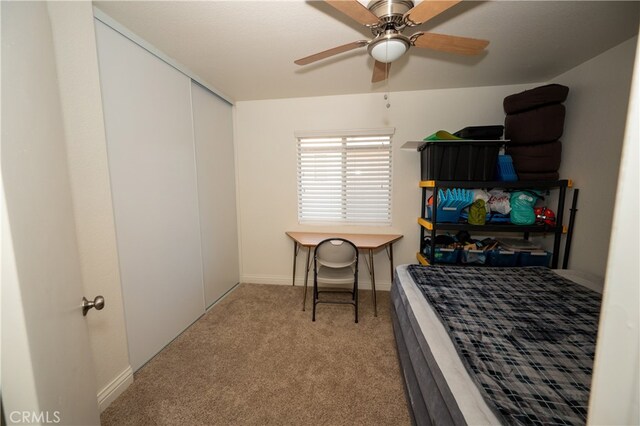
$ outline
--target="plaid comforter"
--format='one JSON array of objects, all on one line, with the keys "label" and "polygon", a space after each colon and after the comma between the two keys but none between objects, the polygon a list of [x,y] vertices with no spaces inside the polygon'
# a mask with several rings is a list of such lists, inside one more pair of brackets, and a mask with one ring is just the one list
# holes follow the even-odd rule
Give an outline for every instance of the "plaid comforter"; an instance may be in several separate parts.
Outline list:
[{"label": "plaid comforter", "polygon": [[546,268],[540,267],[517,268],[495,268],[410,265],[408,270],[415,282],[441,319],[470,374],[477,383],[482,394],[494,411],[508,424],[548,424],[561,425],[586,423],[588,401],[600,304],[600,295],[563,278]]}]

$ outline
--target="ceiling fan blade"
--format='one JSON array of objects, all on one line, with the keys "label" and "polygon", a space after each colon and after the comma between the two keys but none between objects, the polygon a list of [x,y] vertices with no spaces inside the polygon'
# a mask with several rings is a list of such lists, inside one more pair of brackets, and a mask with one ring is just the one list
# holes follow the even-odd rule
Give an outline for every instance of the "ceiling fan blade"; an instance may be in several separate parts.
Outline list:
[{"label": "ceiling fan blade", "polygon": [[329,49],[294,61],[295,64],[300,65],[306,65],[325,58],[341,53],[361,47],[366,46],[369,42],[365,40],[361,40],[350,43]]},{"label": "ceiling fan blade", "polygon": [[477,55],[481,53],[490,42],[486,40],[455,36],[430,33],[424,33],[420,32],[411,36],[411,40],[414,46],[421,48],[426,48],[446,52],[467,55]]},{"label": "ceiling fan blade", "polygon": [[446,1],[423,0],[422,2],[405,13],[404,19],[407,24],[411,26],[415,26],[423,23],[442,13],[451,7],[459,3],[462,0]]},{"label": "ceiling fan blade", "polygon": [[372,78],[371,82],[374,83],[386,80],[388,77],[389,70],[392,63],[384,63],[379,61],[375,61]]},{"label": "ceiling fan blade", "polygon": [[336,9],[363,25],[372,26],[379,23],[379,18],[376,16],[364,6],[356,0],[326,0],[324,1]]}]

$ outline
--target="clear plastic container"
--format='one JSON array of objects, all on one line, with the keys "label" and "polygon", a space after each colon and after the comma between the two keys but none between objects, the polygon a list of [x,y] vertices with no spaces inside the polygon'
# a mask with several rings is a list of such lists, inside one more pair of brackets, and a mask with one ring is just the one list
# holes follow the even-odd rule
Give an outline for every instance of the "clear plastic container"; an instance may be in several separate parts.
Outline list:
[{"label": "clear plastic container", "polygon": [[462,250],[461,257],[461,262],[464,264],[469,264],[484,265],[487,260],[487,252],[482,250]]},{"label": "clear plastic container", "polygon": [[[459,258],[461,250],[457,249],[443,248],[435,247],[435,262],[438,263],[454,264],[458,263]],[[429,262],[430,260],[430,246],[428,242],[427,242],[424,250],[424,254]]]}]

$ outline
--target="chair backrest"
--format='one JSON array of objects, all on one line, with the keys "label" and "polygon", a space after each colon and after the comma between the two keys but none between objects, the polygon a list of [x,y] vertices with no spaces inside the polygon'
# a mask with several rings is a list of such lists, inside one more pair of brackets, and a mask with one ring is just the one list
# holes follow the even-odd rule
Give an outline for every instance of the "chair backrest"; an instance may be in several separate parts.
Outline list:
[{"label": "chair backrest", "polygon": [[315,260],[321,265],[333,268],[340,268],[349,266],[357,263],[358,257],[358,251],[356,247],[351,241],[341,238],[330,238],[320,242],[316,247],[314,254]]}]

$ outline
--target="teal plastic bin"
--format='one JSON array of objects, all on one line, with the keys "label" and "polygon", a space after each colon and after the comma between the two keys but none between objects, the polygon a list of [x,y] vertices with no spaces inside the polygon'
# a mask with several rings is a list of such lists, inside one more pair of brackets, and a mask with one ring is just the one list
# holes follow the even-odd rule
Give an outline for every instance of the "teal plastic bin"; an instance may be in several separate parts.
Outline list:
[{"label": "teal plastic bin", "polygon": [[[441,248],[435,247],[435,262],[437,263],[454,264],[458,263],[459,258],[460,254],[460,250],[458,249]],[[427,243],[424,250],[424,254],[429,262],[430,260],[430,247]]]},{"label": "teal plastic bin", "polygon": [[[455,223],[459,220],[461,213],[461,209],[454,207],[444,207],[438,206],[437,213],[437,223]],[[432,220],[432,206],[427,206],[427,215],[428,219]]]},{"label": "teal plastic bin", "polygon": [[550,262],[551,258],[551,253],[544,251],[535,251],[527,252],[529,251],[518,252],[518,266],[540,266],[549,267]]},{"label": "teal plastic bin", "polygon": [[504,250],[489,250],[487,258],[487,265],[497,267],[512,267],[517,265],[518,257],[518,253],[514,251]]},{"label": "teal plastic bin", "polygon": [[[448,222],[453,223],[458,222],[462,210],[473,202],[473,191],[464,189],[454,188],[450,188],[445,190],[441,189],[438,192],[437,222]],[[427,205],[427,217],[432,220],[432,205]]]}]

